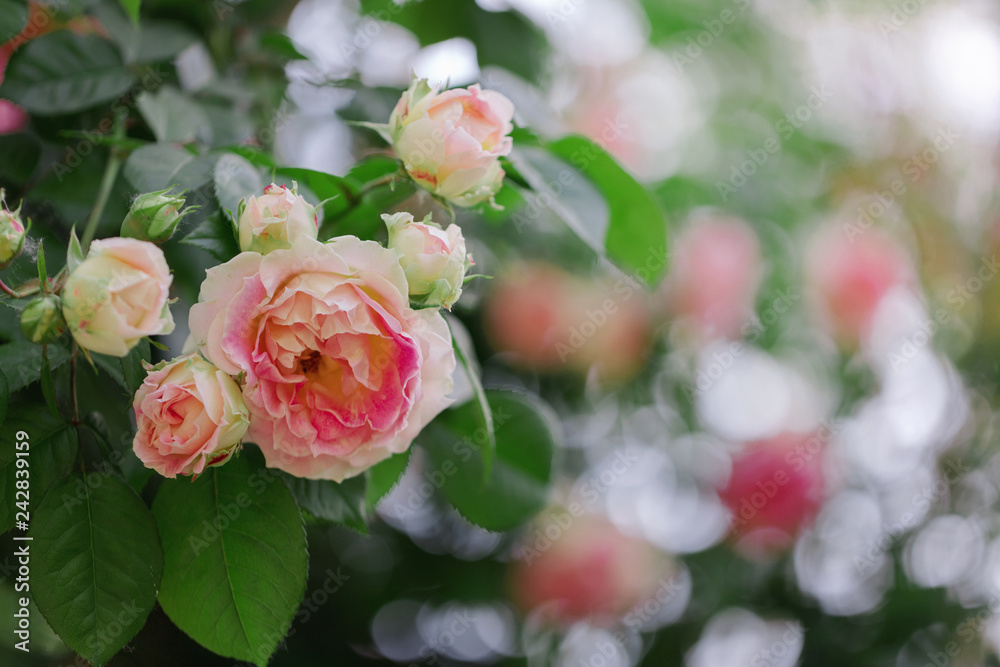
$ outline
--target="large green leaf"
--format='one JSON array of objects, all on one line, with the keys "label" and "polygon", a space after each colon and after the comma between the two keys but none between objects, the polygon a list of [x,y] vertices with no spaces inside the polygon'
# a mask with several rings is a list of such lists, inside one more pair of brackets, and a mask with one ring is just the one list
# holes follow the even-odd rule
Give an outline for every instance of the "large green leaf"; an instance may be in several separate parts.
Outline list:
[{"label": "large green leaf", "polygon": [[96,665],[105,664],[141,629],[156,600],[157,589],[163,569],[163,557],[153,516],[141,498],[123,481],[111,474],[91,473],[86,476],[77,474],[67,477],[49,491],[33,516],[30,529],[32,561],[31,591],[35,601],[46,620],[67,645]]},{"label": "large green leaf", "polygon": [[[39,380],[42,366],[42,347],[23,340],[0,345],[0,364],[7,381],[9,392],[15,392]],[[54,344],[47,347],[50,370],[54,370],[69,360],[70,356],[67,350]]]},{"label": "large green leaf", "polygon": [[496,454],[491,475],[484,485],[482,449],[486,444],[479,402],[473,400],[445,412],[424,429],[417,441],[429,452],[433,468],[423,474],[440,488],[446,499],[469,521],[489,530],[505,531],[524,523],[546,505],[553,456],[560,433],[558,422],[542,405],[541,399],[512,391],[488,390],[485,394],[492,411],[496,438]]},{"label": "large green leaf", "polygon": [[11,0],[0,0],[0,44],[8,41],[16,36],[23,30],[27,23],[28,17],[28,9],[25,3]]},{"label": "large green leaf", "polygon": [[238,214],[239,203],[245,197],[262,194],[265,184],[264,178],[258,168],[242,156],[228,153],[220,157],[215,167],[214,176],[214,182],[216,195],[220,208],[234,216]]},{"label": "large green leaf", "polygon": [[567,136],[548,146],[553,153],[568,162],[585,175],[599,190],[608,204],[610,218],[604,243],[608,254],[614,261],[629,269],[647,283],[655,284],[666,269],[668,254],[667,222],[664,213],[651,193],[622,168],[607,152],[588,139],[578,136]]},{"label": "large green leaf", "polygon": [[176,186],[182,189],[193,189],[212,181],[218,156],[210,155],[199,156],[181,148],[166,144],[150,144],[134,151],[126,161],[123,172],[127,180],[140,192],[152,192]]},{"label": "large green leaf", "polygon": [[143,338],[125,357],[118,358],[96,353],[91,353],[91,357],[94,361],[96,366],[102,370],[118,384],[123,389],[125,394],[131,397],[141,385],[146,375],[142,363],[151,361],[151,347],[148,339]]},{"label": "large green leaf", "polygon": [[227,213],[217,211],[211,215],[198,227],[182,239],[182,242],[200,247],[207,251],[218,261],[224,263],[239,254],[240,248],[235,236],[233,224]]},{"label": "large green leaf", "polygon": [[368,512],[374,511],[378,504],[399,482],[408,467],[412,450],[412,448],[394,455],[369,469],[366,473],[368,480],[365,492],[365,502]]},{"label": "large green leaf", "polygon": [[159,602],[172,621],[200,644],[225,657],[264,666],[288,630],[305,591],[308,559],[303,517],[294,499],[279,475],[264,468],[263,457],[255,449],[246,449],[240,456],[219,467],[212,468],[192,483],[189,479],[168,480],[161,485],[153,505],[164,547],[165,567]]},{"label": "large green leaf", "polygon": [[187,143],[200,139],[209,141],[211,130],[208,118],[199,105],[179,90],[171,86],[163,86],[155,92],[144,91],[136,97],[136,105],[159,142],[168,143]]},{"label": "large green leaf", "polygon": [[125,10],[129,17],[135,24],[139,24],[139,13],[141,0],[120,0],[121,5]]},{"label": "large green leaf", "polygon": [[[30,479],[29,507],[34,508],[52,485],[59,479],[69,473],[77,455],[78,442],[76,430],[54,417],[41,405],[24,407],[20,405],[17,411],[3,426],[7,439],[0,448],[0,519],[0,533],[10,530],[15,526],[16,499],[17,459],[17,452],[26,450],[16,448],[15,442],[27,442]],[[15,437],[22,431],[29,436],[25,441]]]},{"label": "large green leaf", "polygon": [[318,519],[343,525],[367,535],[365,496],[366,486],[365,477],[361,476],[345,480],[340,483],[328,480],[320,480],[306,479],[285,475],[286,482],[296,499],[300,507]]},{"label": "large green leaf", "polygon": [[41,115],[56,115],[78,111],[111,101],[123,95],[134,83],[135,77],[123,64],[117,52],[109,42],[96,36],[81,36],[69,31],[59,31],[32,40],[12,58],[3,84],[0,88],[0,96],[11,100],[33,113]]}]

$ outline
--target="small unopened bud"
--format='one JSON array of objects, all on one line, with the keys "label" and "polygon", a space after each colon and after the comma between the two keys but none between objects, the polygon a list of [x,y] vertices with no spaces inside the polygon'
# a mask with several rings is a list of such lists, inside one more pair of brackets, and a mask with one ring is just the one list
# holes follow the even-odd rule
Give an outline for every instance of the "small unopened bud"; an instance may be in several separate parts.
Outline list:
[{"label": "small unopened bud", "polygon": [[165,190],[164,191],[142,194],[136,198],[122,224],[121,236],[159,243],[167,241],[173,234],[182,218],[197,208],[192,206],[182,210],[185,200],[182,195]]},{"label": "small unopened bud", "polygon": [[22,252],[25,236],[25,227],[20,217],[20,208],[15,211],[10,211],[5,208],[0,208],[0,269],[6,268]]},{"label": "small unopened bud", "polygon": [[25,337],[33,343],[42,345],[55,342],[63,333],[66,329],[66,323],[62,313],[60,300],[57,296],[49,294],[37,297],[29,303],[22,312],[20,323],[21,330]]}]

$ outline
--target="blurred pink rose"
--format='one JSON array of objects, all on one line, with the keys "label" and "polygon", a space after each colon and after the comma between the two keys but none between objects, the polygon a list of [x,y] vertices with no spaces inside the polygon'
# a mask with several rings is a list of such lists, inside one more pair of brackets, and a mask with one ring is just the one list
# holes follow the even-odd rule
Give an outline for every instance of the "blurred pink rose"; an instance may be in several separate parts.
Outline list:
[{"label": "blurred pink rose", "polygon": [[607,519],[594,515],[573,516],[566,510],[554,509],[539,516],[525,543],[515,551],[519,558],[512,563],[509,579],[513,600],[526,613],[537,613],[551,623],[566,625],[583,620],[598,624],[612,625],[653,591],[666,571],[667,559],[644,540],[626,535]]},{"label": "blurred pink rose", "polygon": [[598,279],[585,279],[574,276],[557,267],[541,263],[524,263],[512,267],[496,280],[484,310],[487,332],[495,349],[514,354],[516,363],[533,370],[548,371],[570,369],[585,373],[594,368],[603,380],[619,381],[632,376],[641,369],[650,352],[652,324],[645,293],[636,285],[623,281],[614,284]]},{"label": "blurred pink rose", "polygon": [[[28,121],[28,115],[22,108],[7,100],[0,99],[0,135],[20,132],[26,128]],[[12,43],[8,42],[0,47],[0,84],[2,84],[5,76],[5,71],[10,57],[15,49]]]},{"label": "blurred pink rose", "polygon": [[410,87],[401,97],[389,119],[389,131],[396,151],[410,176],[429,191],[460,206],[471,206],[491,198],[500,188],[504,174],[498,158],[509,154],[512,147],[511,133],[514,107],[506,97],[496,91],[482,90],[478,85],[438,93],[437,86],[431,88],[426,79],[415,79]]},{"label": "blurred pink rose", "polygon": [[821,431],[802,434],[786,433],[767,440],[750,443],[733,461],[733,468],[727,484],[720,492],[720,498],[732,513],[730,525],[732,537],[741,551],[750,555],[781,551],[791,546],[800,529],[811,523],[820,509],[824,494],[823,454],[829,432]]},{"label": "blurred pink rose", "polygon": [[718,338],[735,339],[741,337],[741,328],[753,318],[756,293],[761,279],[762,267],[759,244],[755,232],[746,222],[735,218],[705,217],[693,222],[677,236],[674,248],[674,262],[666,286],[668,303],[673,314],[702,342]]},{"label": "blurred pink rose", "polygon": [[874,229],[867,230],[849,239],[840,229],[829,229],[817,234],[807,256],[806,272],[815,311],[824,324],[841,343],[853,347],[863,344],[870,334],[875,313],[882,299],[894,288],[916,285],[916,275],[909,257],[895,241]]},{"label": "blurred pink rose", "polygon": [[374,242],[344,236],[325,244],[303,237],[290,249],[274,250],[265,256],[249,251],[207,272],[198,303],[189,312],[192,340],[212,363],[232,375],[245,373],[244,395],[252,418],[247,439],[260,445],[269,465],[301,477],[340,480],[356,475],[395,453],[405,451],[425,424],[451,403],[452,373],[456,364],[449,330],[438,310],[413,311],[408,305],[406,278],[393,252]]},{"label": "blurred pink rose", "polygon": [[137,422],[137,431],[133,443],[134,452],[146,466],[169,478],[180,475],[199,475],[208,467],[222,464],[233,455],[248,427],[249,415],[239,387],[231,377],[195,353],[149,367],[147,376],[135,396],[133,406]]},{"label": "blurred pink rose", "polygon": [[169,334],[175,328],[168,301],[172,277],[162,251],[154,243],[128,238],[111,238],[92,242],[85,260],[70,273],[61,292],[64,316],[71,334],[80,346],[92,351],[122,358],[145,336]]}]

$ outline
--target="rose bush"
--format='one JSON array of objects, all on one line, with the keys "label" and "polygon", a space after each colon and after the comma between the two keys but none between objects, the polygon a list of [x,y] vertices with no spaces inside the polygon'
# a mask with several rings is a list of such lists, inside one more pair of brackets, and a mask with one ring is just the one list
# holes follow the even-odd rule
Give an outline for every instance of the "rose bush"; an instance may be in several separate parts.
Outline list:
[{"label": "rose bush", "polygon": [[198,302],[189,313],[193,344],[215,365],[233,375],[244,374],[244,394],[252,416],[248,437],[262,449],[269,465],[301,477],[343,480],[408,447],[424,425],[449,404],[455,360],[447,325],[437,310],[414,310],[409,307],[407,281],[394,252],[374,242],[341,236],[326,244],[304,238],[291,248],[267,254],[246,252],[208,272]]}]

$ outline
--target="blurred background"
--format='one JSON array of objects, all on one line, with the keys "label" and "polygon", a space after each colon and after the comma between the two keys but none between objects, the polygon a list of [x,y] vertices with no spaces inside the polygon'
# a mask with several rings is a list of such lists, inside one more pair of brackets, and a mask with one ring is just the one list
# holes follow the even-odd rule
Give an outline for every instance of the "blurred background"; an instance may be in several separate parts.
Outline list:
[{"label": "blurred background", "polygon": [[[150,0],[143,9],[196,35],[171,64],[176,85],[204,103],[202,135],[217,144],[245,142],[273,150],[276,163],[340,174],[385,146],[349,121],[386,119],[412,73],[458,87],[479,82],[514,101],[518,130],[544,139],[583,133],[609,152],[655,195],[671,240],[666,268],[650,252],[652,287],[617,270],[593,250],[605,235],[610,197],[516,135],[507,174],[532,184],[534,194],[507,185],[497,198],[505,211],[457,214],[483,279],[470,284],[452,315],[461,336],[475,347],[486,386],[525,387],[545,398],[563,434],[547,508],[525,527],[497,534],[469,524],[437,494],[446,471],[417,449],[400,484],[381,504],[369,535],[319,523],[310,526],[310,590],[273,665],[472,665],[647,666],[996,665],[1000,643],[1000,469],[996,412],[1000,374],[1000,203],[997,198],[1000,122],[1000,5],[990,1],[592,0],[343,0],[174,2]],[[111,664],[224,664],[179,633],[158,609],[133,648]],[[213,125],[212,102],[244,109],[244,124]],[[422,217],[431,200],[405,191],[394,206]],[[54,637],[39,660],[66,665],[66,654]],[[281,48],[295,55],[278,69],[259,54]],[[145,642],[174,646],[169,657],[142,651]],[[213,262],[191,256],[192,276]]]}]

